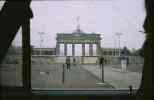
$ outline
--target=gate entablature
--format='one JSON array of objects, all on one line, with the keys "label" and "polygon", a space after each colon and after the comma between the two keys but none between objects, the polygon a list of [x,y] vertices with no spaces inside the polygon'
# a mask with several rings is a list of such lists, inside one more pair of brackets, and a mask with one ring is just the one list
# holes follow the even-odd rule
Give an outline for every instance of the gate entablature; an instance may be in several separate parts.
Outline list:
[{"label": "gate entablature", "polygon": [[71,34],[63,33],[59,33],[58,32],[57,36],[56,40],[57,38],[57,43],[66,43],[73,44],[71,43],[76,44],[84,44],[82,43],[87,44],[92,44],[90,43],[94,44],[98,44],[100,42],[101,38],[100,39],[100,34],[77,34],[79,35],[75,34]]}]

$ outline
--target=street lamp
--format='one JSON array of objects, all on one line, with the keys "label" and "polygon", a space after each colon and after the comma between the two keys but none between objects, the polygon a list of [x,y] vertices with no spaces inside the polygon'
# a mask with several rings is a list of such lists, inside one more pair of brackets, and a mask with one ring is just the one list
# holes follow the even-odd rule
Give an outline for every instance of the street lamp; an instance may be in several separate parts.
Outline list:
[{"label": "street lamp", "polygon": [[38,33],[40,36],[40,55],[42,55],[42,51],[41,53],[42,50],[41,49],[43,41],[43,39],[42,35],[46,34],[44,32],[40,32]]},{"label": "street lamp", "polygon": [[[99,58],[98,56],[99,60],[100,67],[101,69],[100,68],[101,78],[101,82],[95,84],[101,85],[105,85],[104,76],[104,58],[103,47],[101,50],[101,44],[99,44],[99,56],[98,54]],[[102,37],[102,39],[103,39],[103,38]],[[103,41],[102,40],[102,42],[103,42]],[[101,42],[100,41],[100,43],[101,43]]]},{"label": "street lamp", "polygon": [[113,46],[114,48],[118,48],[117,45],[117,41],[115,37],[113,35],[112,39],[113,37],[113,42],[114,42]]},{"label": "street lamp", "polygon": [[120,47],[121,49],[120,40],[120,36],[124,34],[120,33],[116,33],[116,35],[118,38],[119,44],[118,42],[119,46],[119,57],[120,55]]}]

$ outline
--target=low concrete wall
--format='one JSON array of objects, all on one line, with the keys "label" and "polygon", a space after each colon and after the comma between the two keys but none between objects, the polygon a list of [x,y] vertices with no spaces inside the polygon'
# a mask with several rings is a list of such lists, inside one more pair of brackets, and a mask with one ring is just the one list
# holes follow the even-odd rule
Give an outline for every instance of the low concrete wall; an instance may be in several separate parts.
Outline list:
[{"label": "low concrete wall", "polygon": [[58,63],[65,63],[66,61],[66,57],[64,56],[56,56],[55,58],[55,62]]},{"label": "low concrete wall", "polygon": [[[77,56],[75,57],[74,57],[77,64],[86,64],[90,63],[93,64],[97,63],[97,57],[85,57]],[[65,63],[66,59],[66,57],[64,56],[57,56],[56,58],[55,56],[55,61],[58,63]],[[73,57],[70,57],[71,61],[72,64],[73,62]]]},{"label": "low concrete wall", "polygon": [[83,57],[83,64],[96,64],[98,61],[98,57]]},{"label": "low concrete wall", "polygon": [[[83,56],[85,57],[79,56],[75,56],[74,59],[75,57],[75,62],[78,64],[95,64],[97,63],[98,65],[99,60],[98,62],[98,57],[96,56]],[[49,56],[45,55],[39,56],[33,55],[32,58],[44,58],[48,60],[50,60],[51,58],[52,62],[59,63],[65,63],[66,61],[66,56],[54,56],[56,55],[52,56],[51,55]],[[113,64],[117,65],[115,64],[120,64],[121,62],[119,58],[119,56],[104,56],[105,59],[104,64]],[[144,59],[142,57],[138,56],[128,56],[129,60],[129,64],[142,64],[144,63]],[[71,62],[72,64],[73,62],[73,56],[70,56]]]}]

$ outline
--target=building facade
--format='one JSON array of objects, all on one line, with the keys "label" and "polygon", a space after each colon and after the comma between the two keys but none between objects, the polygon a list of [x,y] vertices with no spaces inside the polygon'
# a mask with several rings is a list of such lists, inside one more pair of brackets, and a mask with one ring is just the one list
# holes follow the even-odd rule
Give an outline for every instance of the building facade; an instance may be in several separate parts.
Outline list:
[{"label": "building facade", "polygon": [[[88,45],[89,47],[89,52],[88,56],[97,56],[99,55],[99,51],[101,44],[100,40],[101,42],[100,34],[90,33],[85,33],[83,32],[79,29],[74,32],[72,33],[57,33],[57,36],[56,41],[57,39],[56,48],[56,55],[59,56],[77,56],[75,53],[76,49],[77,51],[76,46],[77,44],[81,44],[81,48],[82,54],[78,56],[86,56],[87,56],[85,52],[85,45]],[[68,44],[71,45],[71,49],[73,50],[71,50],[72,54],[70,55],[68,55]],[[63,55],[59,52],[62,52],[60,48],[61,44],[65,45],[64,46],[63,51],[64,51],[64,55]],[[94,44],[96,47],[96,52],[98,53],[94,54]]]}]

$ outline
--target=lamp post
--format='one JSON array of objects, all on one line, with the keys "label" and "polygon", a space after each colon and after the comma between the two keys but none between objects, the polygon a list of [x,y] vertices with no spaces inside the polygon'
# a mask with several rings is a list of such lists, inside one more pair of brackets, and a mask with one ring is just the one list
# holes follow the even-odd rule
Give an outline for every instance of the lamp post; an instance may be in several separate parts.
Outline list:
[{"label": "lamp post", "polygon": [[42,48],[43,39],[42,35],[46,34],[44,32],[40,32],[38,33],[40,36],[40,55],[42,55],[42,51],[41,46]]},{"label": "lamp post", "polygon": [[[102,83],[104,83],[104,51],[103,51],[103,48],[101,49],[101,59],[102,61],[101,62],[102,62],[101,67],[102,70],[101,71],[102,72]],[[103,42],[103,38],[101,38],[102,39],[102,42]],[[103,35],[103,34],[102,34]],[[103,37],[103,36],[102,37]],[[103,44],[103,43],[102,43]]]},{"label": "lamp post", "polygon": [[121,49],[120,40],[121,39],[120,36],[124,34],[120,33],[116,33],[116,35],[118,38],[119,43],[118,44],[119,48],[118,46],[119,50],[119,57],[120,55],[120,47]]},{"label": "lamp post", "polygon": [[99,56],[98,54],[99,62],[100,69],[101,77],[101,82],[95,84],[100,85],[105,85],[106,84],[104,80],[104,58],[103,47],[102,50],[100,45],[99,50]]},{"label": "lamp post", "polygon": [[113,35],[112,39],[113,37],[113,42],[114,42],[113,46],[114,48],[118,48],[117,45],[117,41],[115,37]]}]

